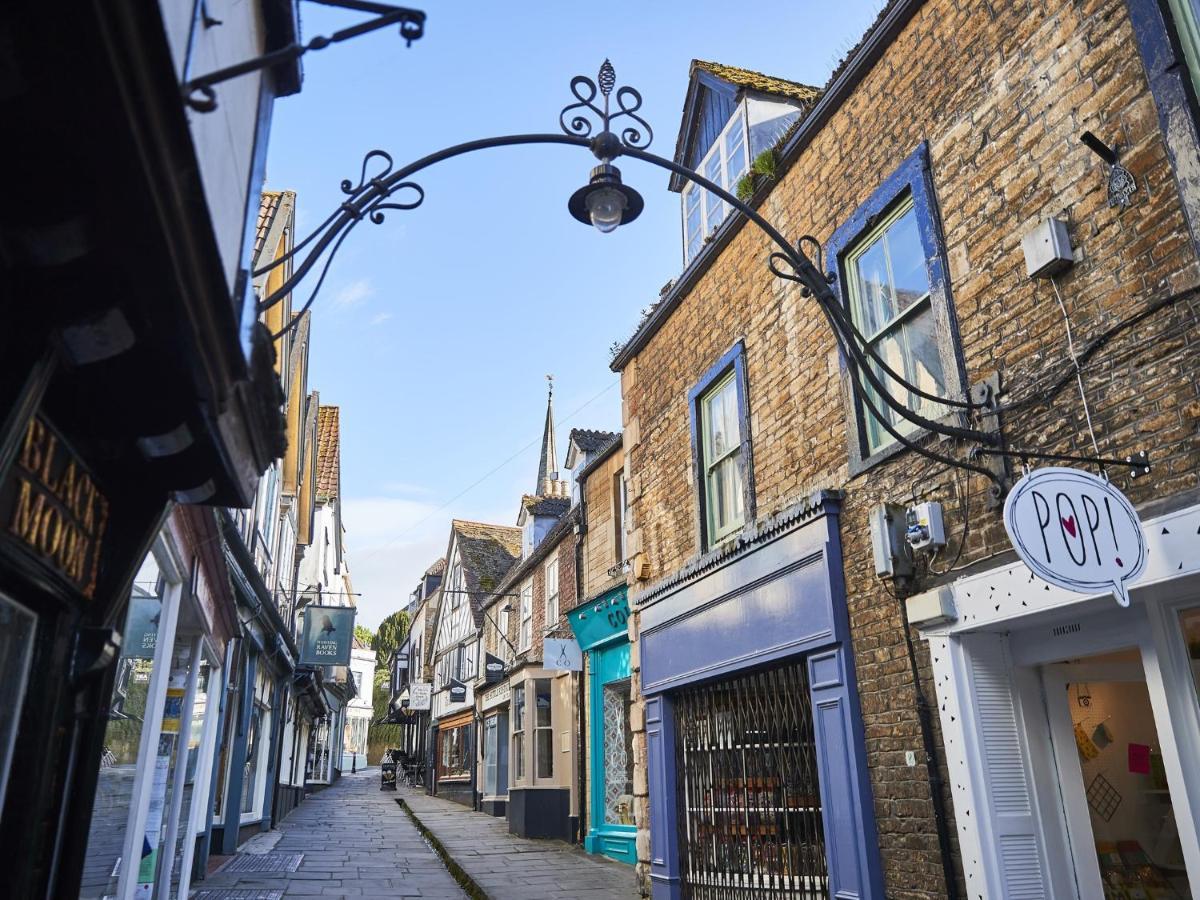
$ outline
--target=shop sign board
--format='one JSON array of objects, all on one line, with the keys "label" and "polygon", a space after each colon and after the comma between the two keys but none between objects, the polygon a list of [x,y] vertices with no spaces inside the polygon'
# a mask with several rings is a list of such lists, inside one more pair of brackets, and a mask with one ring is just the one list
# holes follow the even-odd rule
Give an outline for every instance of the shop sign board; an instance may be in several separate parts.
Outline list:
[{"label": "shop sign board", "polygon": [[1130,605],[1129,587],[1141,574],[1146,564],[1147,548],[1139,517],[1128,499],[1106,479],[1081,470],[1048,466],[1031,472],[1014,485],[1004,506],[1004,525],[1019,556],[1036,575],[1052,585],[1087,594],[1110,590],[1121,607]]},{"label": "shop sign board", "polygon": [[451,679],[448,687],[449,695],[449,699],[451,703],[465,702],[466,698],[467,686],[466,684],[456,679]]},{"label": "shop sign board", "polygon": [[132,596],[126,623],[126,631],[122,643],[122,655],[127,658],[140,659],[154,659],[162,605],[158,597],[152,596]]},{"label": "shop sign board", "polygon": [[303,610],[304,622],[299,661],[300,665],[325,666],[346,666],[350,665],[356,609],[352,607],[336,607],[308,606]]},{"label": "shop sign board", "polygon": [[52,426],[35,414],[29,421],[13,465],[0,487],[0,533],[17,542],[68,582],[87,599],[94,598],[109,512],[109,502],[81,460]]},{"label": "shop sign board", "polygon": [[431,707],[432,685],[427,682],[412,682],[408,687],[410,696],[409,709],[417,711],[423,710],[428,711]]},{"label": "shop sign board", "polygon": [[485,659],[485,682],[488,684],[498,683],[503,678],[505,670],[505,662],[501,659],[487,652]]},{"label": "shop sign board", "polygon": [[544,643],[543,662],[544,668],[551,669],[577,671],[582,671],[582,652],[579,643],[572,638],[562,639],[545,638]]}]

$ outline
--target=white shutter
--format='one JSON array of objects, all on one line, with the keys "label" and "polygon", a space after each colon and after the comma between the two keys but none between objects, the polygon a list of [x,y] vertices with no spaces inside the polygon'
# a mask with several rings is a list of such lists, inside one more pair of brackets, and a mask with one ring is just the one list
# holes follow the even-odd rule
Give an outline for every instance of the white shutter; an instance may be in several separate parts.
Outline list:
[{"label": "white shutter", "polygon": [[969,716],[974,727],[965,729],[972,746],[979,810],[956,810],[956,818],[976,816],[982,846],[995,852],[990,865],[985,866],[990,892],[997,898],[1012,900],[1044,900],[1052,895],[1041,833],[1037,819],[1027,747],[1019,723],[1014,680],[1007,649],[1006,635],[979,634],[962,637],[968,682],[969,703],[963,713]]}]

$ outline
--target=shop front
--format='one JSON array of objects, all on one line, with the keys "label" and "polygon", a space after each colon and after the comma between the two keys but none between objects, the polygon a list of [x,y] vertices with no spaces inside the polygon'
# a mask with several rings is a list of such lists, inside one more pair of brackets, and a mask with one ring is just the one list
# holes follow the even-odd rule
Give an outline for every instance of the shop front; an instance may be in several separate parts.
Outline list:
[{"label": "shop front", "polygon": [[477,688],[476,693],[480,706],[481,736],[479,743],[479,764],[481,775],[479,790],[479,809],[495,817],[506,816],[509,781],[509,722],[511,689],[507,683],[502,683],[489,688]]},{"label": "shop front", "polygon": [[577,682],[571,672],[537,668],[525,668],[510,680],[511,700],[510,706],[508,819],[510,832],[525,837],[576,841],[578,831],[575,696]]},{"label": "shop front", "polygon": [[652,891],[655,898],[755,897],[759,896],[883,898],[881,875],[844,596],[839,528],[839,494],[824,492],[761,523],[732,546],[709,554],[636,597],[640,618],[639,651],[647,737]]},{"label": "shop front", "polygon": [[1130,590],[1130,606],[1122,607],[1110,593],[1078,594],[1044,582],[1020,562],[962,578],[942,588],[935,598],[942,622],[918,620],[932,594],[908,601],[931,651],[949,768],[964,775],[950,779],[969,894],[1098,898],[1190,898],[1200,894],[1200,558],[1200,505],[1142,520],[1147,566]]},{"label": "shop front", "polygon": [[474,792],[475,768],[472,764],[475,755],[474,744],[475,730],[473,709],[469,708],[439,720],[435,725],[436,742],[434,747],[435,759],[434,793],[438,796],[470,807],[474,807]]},{"label": "shop front", "polygon": [[220,702],[224,681],[223,651],[227,640],[219,627],[214,634],[212,578],[199,568],[190,572],[182,562],[193,555],[186,530],[175,527],[185,513],[179,511],[162,533],[134,579],[108,715],[78,897],[97,900],[108,896],[187,897],[197,848],[208,826],[207,811]]},{"label": "shop front", "polygon": [[633,807],[633,755],[631,721],[631,677],[627,590],[623,585],[569,612],[568,618],[579,645],[586,654],[587,774],[588,796],[586,850],[631,864],[636,863],[636,829]]}]

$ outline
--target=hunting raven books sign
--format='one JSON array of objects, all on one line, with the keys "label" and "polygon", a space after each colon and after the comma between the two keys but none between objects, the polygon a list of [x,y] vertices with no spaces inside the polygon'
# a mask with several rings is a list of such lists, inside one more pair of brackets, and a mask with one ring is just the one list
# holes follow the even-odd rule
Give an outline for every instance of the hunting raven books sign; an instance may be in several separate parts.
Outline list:
[{"label": "hunting raven books sign", "polygon": [[1004,507],[1004,525],[1019,556],[1034,573],[1048,583],[1086,595],[1110,590],[1121,606],[1130,606],[1129,585],[1142,574],[1148,553],[1139,517],[1128,499],[1105,479],[1076,469],[1049,467],[1038,469],[1021,479],[1009,494]]},{"label": "hunting raven books sign", "polygon": [[109,502],[83,463],[54,428],[37,415],[29,420],[14,461],[0,488],[0,533],[15,541],[67,581],[88,600],[94,598],[109,512]]},{"label": "hunting raven books sign", "polygon": [[324,666],[345,666],[350,665],[356,609],[352,607],[333,607],[309,606],[303,609],[304,622],[299,663],[303,665]]}]

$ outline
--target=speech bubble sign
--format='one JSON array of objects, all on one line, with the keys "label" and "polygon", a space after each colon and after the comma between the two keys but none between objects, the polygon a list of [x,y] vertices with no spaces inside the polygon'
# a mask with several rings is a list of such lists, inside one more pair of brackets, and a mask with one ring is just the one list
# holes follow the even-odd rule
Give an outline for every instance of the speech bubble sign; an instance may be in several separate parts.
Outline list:
[{"label": "speech bubble sign", "polygon": [[1074,592],[1089,593],[1110,590],[1123,608],[1130,605],[1128,587],[1142,574],[1147,556],[1145,540],[1139,517],[1128,499],[1108,481],[1084,471],[1069,468],[1049,467],[1035,470],[1021,479],[1009,494],[1004,507],[1004,525],[1017,553],[1033,572],[1047,582]]}]

